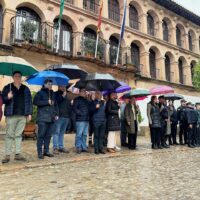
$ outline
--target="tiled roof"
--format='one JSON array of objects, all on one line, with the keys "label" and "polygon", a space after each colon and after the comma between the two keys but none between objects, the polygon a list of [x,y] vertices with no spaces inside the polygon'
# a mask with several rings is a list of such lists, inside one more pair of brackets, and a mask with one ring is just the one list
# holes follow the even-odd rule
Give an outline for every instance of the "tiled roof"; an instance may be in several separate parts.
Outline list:
[{"label": "tiled roof", "polygon": [[175,2],[171,0],[151,0],[154,2],[175,13],[180,16],[194,23],[195,24],[200,26],[200,16],[197,15],[192,12],[181,6]]}]

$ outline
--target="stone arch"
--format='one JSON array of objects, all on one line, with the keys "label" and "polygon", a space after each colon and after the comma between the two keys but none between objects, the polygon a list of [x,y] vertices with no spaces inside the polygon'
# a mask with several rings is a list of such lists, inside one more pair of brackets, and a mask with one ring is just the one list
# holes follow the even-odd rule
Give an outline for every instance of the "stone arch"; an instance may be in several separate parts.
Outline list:
[{"label": "stone arch", "polygon": [[143,10],[141,6],[140,3],[137,2],[139,1],[133,0],[129,2],[129,6],[132,5],[137,9],[139,16],[140,18],[141,14],[142,16]]},{"label": "stone arch", "polygon": [[170,30],[172,27],[172,23],[170,19],[166,17],[165,16],[162,20],[162,25],[163,39],[164,40],[168,42],[171,40],[170,34]]},{"label": "stone arch", "polygon": [[194,46],[194,45],[196,41],[196,34],[195,33],[191,28],[188,32],[188,40],[189,50],[193,51],[195,47]]},{"label": "stone arch", "polygon": [[[62,18],[62,20],[66,21],[68,24],[72,26],[72,28],[73,32],[77,32],[78,29],[76,23],[75,24],[74,20],[70,19],[72,18],[66,15],[63,15]],[[57,15],[54,19],[54,20],[59,18],[59,15]]]},{"label": "stone arch", "polygon": [[149,35],[156,36],[159,29],[159,18],[157,14],[152,10],[148,10],[147,13],[147,32]]},{"label": "stone arch", "polygon": [[186,31],[183,25],[179,23],[176,25],[176,40],[177,46],[184,47],[185,45],[185,38],[184,38]]},{"label": "stone arch", "polygon": [[43,12],[36,4],[28,2],[24,2],[19,4],[16,6],[16,10],[17,9],[21,7],[26,7],[33,10],[34,11],[38,14],[41,20],[41,22],[45,22],[47,20],[44,13]]},{"label": "stone arch", "polygon": [[[89,28],[93,30],[97,33],[97,26],[93,24],[89,24],[85,26],[83,30],[83,32],[85,28]],[[99,34],[102,39],[104,39],[104,35],[102,31],[100,31]]]}]

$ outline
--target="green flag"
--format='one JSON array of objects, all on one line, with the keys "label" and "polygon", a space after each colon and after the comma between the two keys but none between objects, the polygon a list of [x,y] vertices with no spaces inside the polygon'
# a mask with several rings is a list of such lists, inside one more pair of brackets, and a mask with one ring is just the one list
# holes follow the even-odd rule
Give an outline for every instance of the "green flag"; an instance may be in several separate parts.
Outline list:
[{"label": "green flag", "polygon": [[60,13],[58,23],[58,31],[57,42],[57,46],[56,51],[58,54],[59,46],[60,35],[61,27],[61,23],[64,7],[64,1],[66,0],[60,0]]},{"label": "green flag", "polygon": [[63,11],[64,9],[64,1],[66,0],[61,0],[60,3],[61,1],[60,6],[60,10],[59,21],[59,25],[61,23]]}]

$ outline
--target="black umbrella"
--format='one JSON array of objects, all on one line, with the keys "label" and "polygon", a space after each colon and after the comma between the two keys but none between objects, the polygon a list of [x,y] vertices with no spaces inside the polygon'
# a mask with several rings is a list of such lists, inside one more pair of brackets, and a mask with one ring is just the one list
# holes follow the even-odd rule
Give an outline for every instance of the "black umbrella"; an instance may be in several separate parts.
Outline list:
[{"label": "black umbrella", "polygon": [[165,99],[168,100],[180,100],[185,98],[181,95],[173,93],[169,93],[169,94],[164,95]]},{"label": "black umbrella", "polygon": [[92,74],[88,74],[85,79],[80,80],[76,83],[74,87],[81,89],[82,88],[86,89],[88,91],[101,91],[110,90],[114,90],[119,87],[121,86],[119,82],[112,76],[109,74],[91,73]]},{"label": "black umbrella", "polygon": [[50,70],[51,70],[65,74],[65,75],[71,79],[82,79],[86,77],[88,73],[76,65],[72,64],[54,64],[56,65],[52,65],[47,69]]}]

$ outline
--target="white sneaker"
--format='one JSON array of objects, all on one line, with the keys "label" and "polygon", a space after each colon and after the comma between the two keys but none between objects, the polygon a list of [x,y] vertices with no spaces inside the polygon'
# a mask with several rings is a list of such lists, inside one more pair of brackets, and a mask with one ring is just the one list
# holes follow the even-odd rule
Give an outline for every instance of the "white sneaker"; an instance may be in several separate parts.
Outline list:
[{"label": "white sneaker", "polygon": [[121,148],[117,146],[115,146],[115,148],[117,151],[121,151]]}]

